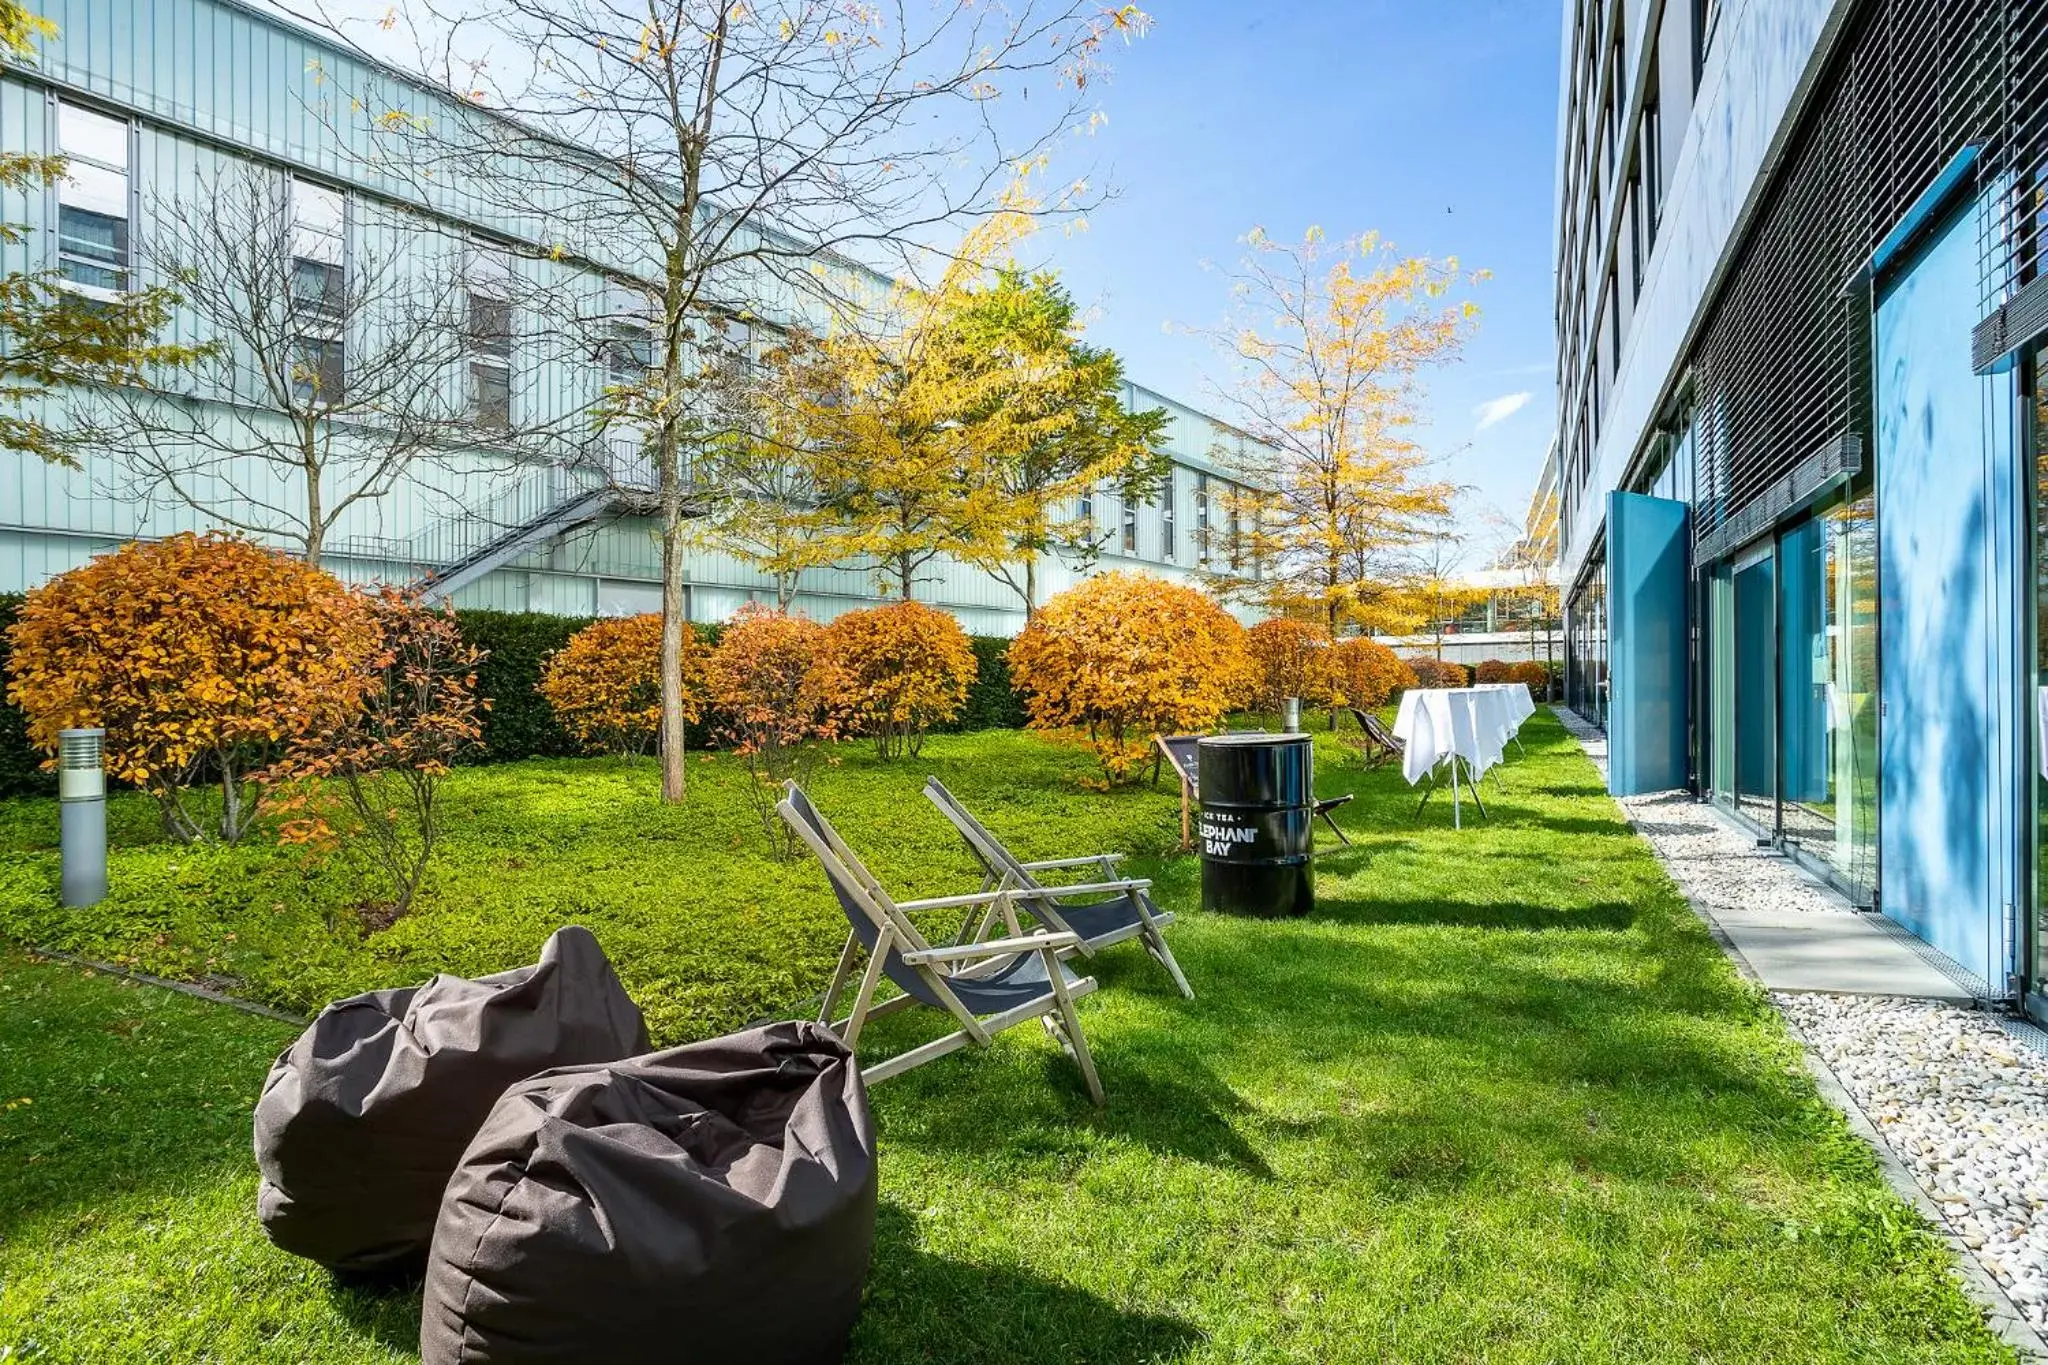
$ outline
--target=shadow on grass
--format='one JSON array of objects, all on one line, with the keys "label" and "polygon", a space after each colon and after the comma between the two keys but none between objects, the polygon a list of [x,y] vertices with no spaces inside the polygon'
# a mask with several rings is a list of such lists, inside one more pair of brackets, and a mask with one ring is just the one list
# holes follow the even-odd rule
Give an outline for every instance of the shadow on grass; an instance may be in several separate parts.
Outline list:
[{"label": "shadow on grass", "polygon": [[424,1273],[416,1270],[407,1273],[376,1276],[353,1276],[329,1272],[327,1296],[336,1313],[360,1333],[382,1345],[398,1350],[413,1351],[419,1348]]},{"label": "shadow on grass", "polygon": [[1563,929],[1623,931],[1635,925],[1637,908],[1627,902],[1602,902],[1568,908],[1536,905],[1523,902],[1471,902],[1440,899],[1407,901],[1370,898],[1323,897],[1318,902],[1316,917],[1352,924],[1420,925],[1529,931]]},{"label": "shadow on grass", "polygon": [[1181,1357],[1204,1339],[1198,1328],[1178,1318],[1125,1309],[1098,1295],[1060,1283],[1022,1265],[983,1266],[929,1254],[921,1248],[913,1218],[897,1205],[885,1203],[879,1213],[876,1244],[863,1309],[846,1359],[853,1361],[893,1362],[915,1360],[1014,1365],[1109,1365],[1113,1363],[1169,1361]]}]

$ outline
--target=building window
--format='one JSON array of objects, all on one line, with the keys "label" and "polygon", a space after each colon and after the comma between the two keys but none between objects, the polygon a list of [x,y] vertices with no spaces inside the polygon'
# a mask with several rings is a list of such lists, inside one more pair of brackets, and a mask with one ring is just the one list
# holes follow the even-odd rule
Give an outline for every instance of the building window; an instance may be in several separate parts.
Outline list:
[{"label": "building window", "polygon": [[613,283],[608,286],[606,330],[603,354],[607,383],[618,388],[641,385],[655,364],[655,355],[652,302],[645,293],[631,286]]},{"label": "building window", "polygon": [[345,385],[345,347],[341,338],[302,334],[293,343],[293,385],[298,401],[309,406],[333,406],[343,398]]},{"label": "building window", "polygon": [[67,170],[57,187],[59,271],[63,279],[92,290],[121,291],[129,288],[131,267],[130,124],[71,103],[60,103],[58,110],[58,142]]},{"label": "building window", "polygon": [[1234,572],[1242,567],[1242,530],[1238,498],[1226,494],[1228,553],[1230,567]]},{"label": "building window", "polygon": [[1091,542],[1094,535],[1095,501],[1095,491],[1091,488],[1083,491],[1080,496],[1077,511],[1077,516]]},{"label": "building window", "polygon": [[512,277],[509,256],[499,248],[474,245],[467,264],[467,333],[469,356],[471,416],[481,426],[503,429],[511,423],[511,366],[513,343]]},{"label": "building window", "polygon": [[1138,545],[1138,513],[1135,499],[1127,495],[1122,500],[1122,515],[1121,542],[1123,553],[1130,555],[1136,555]]},{"label": "building window", "polygon": [[[1644,240],[1645,214],[1638,180],[1632,176],[1628,191],[1627,213],[1630,251],[1630,294],[1632,302],[1639,299],[1642,287],[1645,258]],[[1640,161],[1633,174],[1641,174]]]},{"label": "building window", "polygon": [[1210,499],[1208,474],[1198,474],[1195,496],[1195,546],[1198,565],[1206,566],[1210,561]]},{"label": "building window", "polygon": [[1176,533],[1177,469],[1170,466],[1165,473],[1162,494],[1161,533],[1161,559],[1172,562],[1176,556]]},{"label": "building window", "polygon": [[300,314],[339,320],[345,312],[345,200],[340,192],[294,178],[290,183],[292,280],[293,303]]},{"label": "building window", "polygon": [[1642,199],[1646,212],[1644,239],[1646,251],[1654,247],[1657,226],[1661,215],[1663,134],[1658,96],[1659,71],[1653,64],[1648,77],[1648,92],[1640,122],[1639,147]]},{"label": "building window", "polygon": [[300,403],[332,406],[342,398],[346,381],[346,301],[345,202],[341,192],[294,178],[288,182],[291,313],[294,333],[294,388]]},{"label": "building window", "polygon": [[1694,75],[1696,87],[1716,31],[1721,7],[1719,0],[1693,0],[1695,70]]}]

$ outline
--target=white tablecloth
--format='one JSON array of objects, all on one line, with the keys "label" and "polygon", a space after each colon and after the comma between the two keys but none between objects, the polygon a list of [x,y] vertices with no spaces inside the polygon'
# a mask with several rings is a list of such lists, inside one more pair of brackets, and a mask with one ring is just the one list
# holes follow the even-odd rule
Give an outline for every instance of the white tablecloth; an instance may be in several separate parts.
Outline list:
[{"label": "white tablecloth", "polygon": [[1464,762],[1475,779],[1504,758],[1505,746],[1535,707],[1524,684],[1496,684],[1463,689],[1410,689],[1403,694],[1393,733],[1404,742],[1403,773],[1412,786],[1453,754]]}]

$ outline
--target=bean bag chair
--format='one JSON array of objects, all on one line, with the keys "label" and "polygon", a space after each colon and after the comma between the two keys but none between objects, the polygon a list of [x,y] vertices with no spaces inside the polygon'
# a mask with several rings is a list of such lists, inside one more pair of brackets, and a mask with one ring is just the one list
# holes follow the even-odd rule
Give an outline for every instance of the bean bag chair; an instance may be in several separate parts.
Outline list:
[{"label": "bean bag chair", "polygon": [[839,1361],[858,1311],[878,1212],[875,1135],[864,1086],[851,1054],[828,1029],[809,1022],[772,1025],[623,1062],[560,1069],[513,1085],[491,1113],[448,1184],[432,1244],[422,1310],[421,1365],[743,1362],[747,1365]]},{"label": "bean bag chair", "polygon": [[420,987],[373,992],[331,1004],[274,1064],[255,1112],[254,1145],[261,1176],[257,1208],[265,1231],[278,1247],[345,1272],[417,1273],[424,1262],[441,1196],[464,1150],[506,1087],[547,1068],[634,1056],[650,1048],[645,1023],[592,934],[571,925],[549,937],[538,964],[475,980],[443,975]]}]

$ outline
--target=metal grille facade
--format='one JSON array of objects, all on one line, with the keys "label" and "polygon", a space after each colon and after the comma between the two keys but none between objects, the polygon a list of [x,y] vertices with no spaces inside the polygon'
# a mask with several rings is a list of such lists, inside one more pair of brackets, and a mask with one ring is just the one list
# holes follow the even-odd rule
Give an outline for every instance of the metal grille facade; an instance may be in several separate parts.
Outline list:
[{"label": "metal grille facade", "polygon": [[[2048,0],[1868,0],[1857,7],[1763,194],[1733,267],[1719,287],[1690,357],[1700,473],[1694,532],[1704,541],[1720,541],[1722,526],[1793,481],[1795,472],[1817,460],[1843,466],[1871,448],[1869,260],[1876,249],[1963,146],[1984,147],[1980,168],[2015,157],[2025,128],[2048,102],[2040,77],[2048,52]],[[2038,232],[2043,220],[2038,200],[2030,199],[2029,224]]]}]

